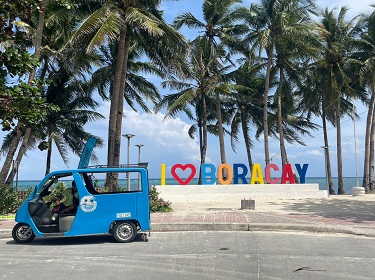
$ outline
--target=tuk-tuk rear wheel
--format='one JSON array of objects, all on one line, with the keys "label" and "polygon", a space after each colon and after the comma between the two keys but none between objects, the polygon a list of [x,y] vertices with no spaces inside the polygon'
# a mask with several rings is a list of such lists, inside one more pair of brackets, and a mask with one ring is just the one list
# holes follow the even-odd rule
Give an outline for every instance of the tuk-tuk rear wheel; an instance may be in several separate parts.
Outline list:
[{"label": "tuk-tuk rear wheel", "polygon": [[116,224],[113,230],[113,235],[116,241],[119,242],[125,243],[133,241],[136,236],[137,232],[136,227],[134,223],[130,221],[123,221]]},{"label": "tuk-tuk rear wheel", "polygon": [[12,236],[15,241],[19,243],[28,243],[32,241],[35,237],[35,235],[33,231],[29,225],[24,223],[17,223],[14,227],[12,231]]}]

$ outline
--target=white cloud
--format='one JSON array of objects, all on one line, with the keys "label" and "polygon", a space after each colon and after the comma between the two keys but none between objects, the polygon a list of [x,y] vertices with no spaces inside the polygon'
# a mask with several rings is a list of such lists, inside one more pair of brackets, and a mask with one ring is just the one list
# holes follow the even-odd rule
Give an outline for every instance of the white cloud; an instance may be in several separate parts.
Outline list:
[{"label": "white cloud", "polygon": [[317,2],[320,7],[324,8],[328,7],[330,9],[337,8],[337,12],[344,6],[348,8],[349,9],[347,14],[349,18],[352,18],[362,13],[369,13],[373,11],[373,9],[369,6],[374,3],[372,0],[359,0],[354,2],[350,0],[341,0],[325,1],[319,0]]},{"label": "white cloud", "polygon": [[[190,138],[187,133],[190,126],[179,118],[164,121],[165,115],[161,113],[151,114],[135,112],[127,107],[124,111],[124,118],[122,124],[122,134],[129,133],[136,135],[130,141],[130,162],[135,164],[138,160],[138,155],[139,149],[133,145],[140,144],[144,145],[141,149],[141,162],[150,162],[149,167],[150,177],[159,177],[160,171],[160,165],[164,163],[171,165],[178,163],[191,163],[195,164],[199,163],[199,146],[196,140]],[[120,162],[127,163],[127,139],[122,138]],[[106,145],[108,121],[108,119],[104,125],[105,130],[97,130],[93,125],[91,133],[101,136],[104,140]],[[105,164],[106,160],[107,146],[97,151],[101,160],[100,164]],[[103,106],[101,113],[108,116],[109,106]]]},{"label": "white cloud", "polygon": [[319,157],[323,156],[323,153],[321,151],[317,150],[309,150],[308,149],[307,154],[311,156]]}]

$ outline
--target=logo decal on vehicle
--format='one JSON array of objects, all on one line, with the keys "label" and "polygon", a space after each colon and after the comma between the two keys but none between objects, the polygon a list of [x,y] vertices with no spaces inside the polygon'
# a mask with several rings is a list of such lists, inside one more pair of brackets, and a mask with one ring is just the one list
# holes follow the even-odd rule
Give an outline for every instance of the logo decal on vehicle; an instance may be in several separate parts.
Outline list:
[{"label": "logo decal on vehicle", "polygon": [[97,206],[97,202],[94,196],[85,196],[81,199],[80,204],[80,206],[82,210],[82,211],[87,212],[91,212],[95,211],[95,210]]}]

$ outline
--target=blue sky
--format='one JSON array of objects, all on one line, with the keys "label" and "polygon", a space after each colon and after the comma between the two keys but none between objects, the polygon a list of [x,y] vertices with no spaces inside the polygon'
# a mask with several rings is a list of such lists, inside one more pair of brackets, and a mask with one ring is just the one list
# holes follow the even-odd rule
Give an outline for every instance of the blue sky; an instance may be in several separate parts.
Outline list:
[{"label": "blue sky", "polygon": [[[141,162],[149,162],[150,178],[160,178],[160,164],[165,163],[167,167],[167,177],[171,177],[169,168],[178,163],[185,164],[190,163],[195,165],[198,170],[199,164],[199,151],[198,140],[190,139],[187,133],[191,123],[182,115],[175,119],[164,121],[164,113],[150,114],[133,112],[129,107],[125,107],[122,133],[129,133],[137,135],[130,140],[130,161],[135,164],[138,159],[138,148],[133,145],[140,144],[144,145],[141,149]],[[287,151],[289,159],[292,164],[309,164],[306,177],[325,177],[324,169],[323,136],[321,131],[316,131],[313,138],[307,136],[303,138],[307,146],[287,144]],[[354,135],[353,122],[345,117],[342,129],[343,161],[344,176],[353,178],[356,174],[356,159],[354,145]],[[37,149],[27,153],[20,166],[19,173],[19,180],[26,180],[41,179],[44,175],[45,170],[46,152],[41,152]],[[191,12],[197,17],[201,16],[202,0],[185,0],[183,1],[167,1],[162,4],[161,8],[164,12],[167,22],[171,22],[179,14],[186,12]],[[367,110],[359,103],[356,111],[362,119],[356,123],[356,139],[359,177],[362,173],[363,165],[365,122]],[[372,1],[368,0],[348,1],[321,1],[317,3],[323,8],[339,7],[346,5],[349,9],[348,17],[351,18],[359,13],[371,11],[370,5]],[[240,141],[237,145],[237,153],[233,152],[230,146],[230,138],[225,138],[227,161],[230,165],[234,163],[242,163],[246,164],[247,160],[244,142]],[[220,163],[220,158],[218,137],[209,136],[207,155],[207,163],[212,163],[217,167]],[[87,125],[86,129],[93,134],[102,137],[106,144],[108,120],[106,119]],[[336,140],[336,130],[329,124],[329,135],[332,169],[334,177],[337,173],[336,152],[335,144]],[[254,139],[255,146],[252,153],[254,163],[259,163],[264,167],[263,138],[258,141]],[[279,165],[279,145],[277,139],[270,139],[270,149],[273,162]],[[55,146],[53,150],[52,170],[65,169],[67,168],[60,158]],[[99,159],[99,164],[106,164],[106,158],[107,146],[100,149],[95,149]],[[121,163],[127,163],[127,140],[123,139],[121,149]],[[97,110],[107,118],[109,114],[109,103],[102,103],[101,107]],[[78,164],[79,160],[78,156],[71,154],[68,168],[75,168]],[[194,31],[186,33],[184,28],[183,33],[187,36],[194,36]],[[170,93],[167,89],[160,89],[163,95]],[[249,6],[251,1],[243,1],[245,6]],[[148,77],[151,81],[160,82],[152,77]],[[5,157],[0,158],[1,167]],[[0,132],[0,138],[4,136],[5,132]],[[320,123],[319,118],[314,121]]]}]

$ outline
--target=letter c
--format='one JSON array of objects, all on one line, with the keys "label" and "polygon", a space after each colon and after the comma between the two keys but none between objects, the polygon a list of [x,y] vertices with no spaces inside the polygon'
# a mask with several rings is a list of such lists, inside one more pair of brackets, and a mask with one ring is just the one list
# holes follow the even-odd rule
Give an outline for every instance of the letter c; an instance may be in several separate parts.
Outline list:
[{"label": "letter c", "polygon": [[279,171],[279,169],[277,165],[275,164],[268,164],[265,169],[266,177],[266,182],[269,184],[278,184],[280,179],[281,178],[277,177],[276,178],[272,180],[271,177],[270,170],[271,168],[275,170],[275,171]]}]

